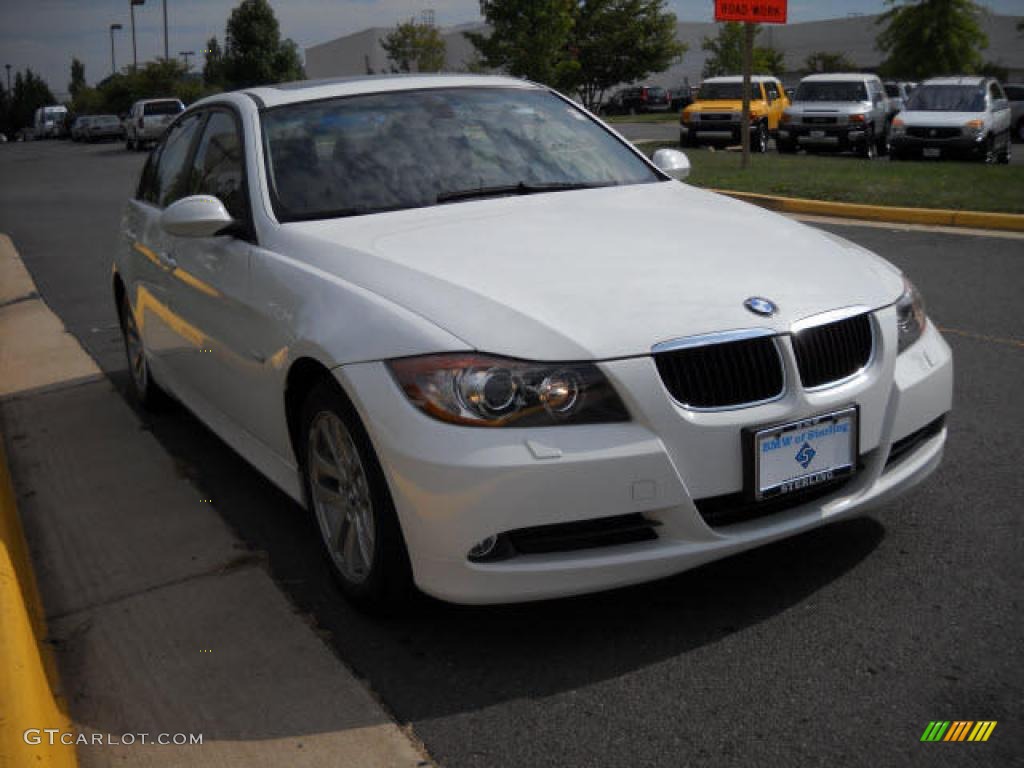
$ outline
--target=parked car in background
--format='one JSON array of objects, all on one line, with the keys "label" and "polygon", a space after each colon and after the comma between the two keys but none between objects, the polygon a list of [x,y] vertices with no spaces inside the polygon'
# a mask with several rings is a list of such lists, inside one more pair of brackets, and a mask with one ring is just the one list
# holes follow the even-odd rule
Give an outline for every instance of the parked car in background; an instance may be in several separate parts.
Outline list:
[{"label": "parked car in background", "polygon": [[147,145],[154,142],[161,137],[164,131],[177,115],[184,111],[184,103],[175,98],[141,100],[134,103],[124,123],[124,132],[127,150],[142,149]]},{"label": "parked car in background", "polygon": [[111,140],[121,140],[124,136],[124,128],[119,118],[115,115],[99,115],[93,117],[86,128],[85,133],[87,140],[91,142]]},{"label": "parked car in background", "polygon": [[38,108],[33,115],[32,135],[33,139],[56,138],[60,135],[67,113],[67,108],[61,105],[53,105]]},{"label": "parked car in background", "polygon": [[90,115],[81,115],[74,118],[70,131],[70,136],[73,142],[77,142],[86,140],[87,136],[86,132],[89,124],[94,117]]},{"label": "parked car in background", "polygon": [[671,104],[668,92],[665,88],[658,86],[634,86],[622,89],[615,93],[602,110],[602,114],[610,115],[633,114],[641,114],[651,112],[668,112]]},{"label": "parked car in background", "polygon": [[693,90],[690,86],[685,86],[675,89],[669,89],[668,93],[670,102],[670,111],[680,111],[691,104],[694,101]]},{"label": "parked car in background", "polygon": [[1010,103],[1012,130],[1014,140],[1024,143],[1024,84],[1004,84],[1003,89]]},{"label": "parked car in background", "polygon": [[[694,102],[682,111],[680,118],[680,143],[684,146],[694,146],[704,143],[723,143],[735,144],[740,142],[743,78],[739,76],[725,76],[705,79]],[[779,79],[768,76],[753,76],[751,80],[750,118],[751,122],[751,150],[766,153],[770,136],[775,136],[783,110],[790,104]]]},{"label": "parked car in background", "polygon": [[847,74],[819,74],[807,76],[801,80],[791,105],[784,111],[776,143],[779,153],[791,153],[800,148],[810,151],[855,151],[868,159],[887,151],[890,107],[882,82],[876,75],[851,73]]},{"label": "parked car in background", "polygon": [[[953,357],[916,290],[894,265],[836,235],[680,182],[690,167],[683,152],[663,147],[650,160],[571,102],[543,86],[508,77],[410,75],[259,87],[204,98],[179,117],[151,153],[124,213],[110,281],[135,390],[142,403],[154,403],[163,385],[236,451],[312,514],[325,556],[346,596],[363,606],[399,603],[414,584],[433,596],[459,603],[499,603],[574,595],[653,580],[876,509],[924,479],[940,465],[952,399]],[[690,240],[681,259],[680,231]]]},{"label": "parked car in background", "polygon": [[910,93],[909,83],[888,81],[884,83],[885,91],[890,103],[889,116],[890,114],[890,120],[903,109]]},{"label": "parked car in background", "polygon": [[1010,103],[1000,84],[992,78],[973,76],[935,78],[924,82],[914,91],[905,108],[893,122],[891,139],[893,159],[916,157],[932,158],[955,157],[1008,164],[1012,155],[1011,116]]}]

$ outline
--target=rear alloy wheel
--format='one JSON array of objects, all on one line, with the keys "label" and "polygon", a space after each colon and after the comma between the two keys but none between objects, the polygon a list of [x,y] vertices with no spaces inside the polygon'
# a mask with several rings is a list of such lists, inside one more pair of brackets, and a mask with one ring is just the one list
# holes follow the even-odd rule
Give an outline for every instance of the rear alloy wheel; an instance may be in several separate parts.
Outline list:
[{"label": "rear alloy wheel", "polygon": [[167,403],[167,396],[152,377],[143,343],[135,317],[126,293],[121,299],[119,307],[119,317],[133,389],[139,402],[148,410],[158,410]]},{"label": "rear alloy wheel", "polygon": [[341,589],[351,601],[364,610],[377,611],[389,609],[405,601],[411,592],[411,570],[399,523],[383,472],[366,433],[356,414],[333,382],[325,379],[311,393],[303,407],[302,424],[303,474],[308,505],[316,520],[323,545]]}]

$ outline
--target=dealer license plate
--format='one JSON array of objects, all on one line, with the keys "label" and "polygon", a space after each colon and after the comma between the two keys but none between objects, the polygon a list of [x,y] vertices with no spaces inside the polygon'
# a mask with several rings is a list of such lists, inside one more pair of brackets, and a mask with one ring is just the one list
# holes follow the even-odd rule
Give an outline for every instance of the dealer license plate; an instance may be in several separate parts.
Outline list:
[{"label": "dealer license plate", "polygon": [[937,158],[941,156],[941,149],[937,148],[924,148],[923,151],[923,156],[927,158]]},{"label": "dealer license plate", "polygon": [[852,474],[856,470],[858,438],[858,413],[855,407],[845,409],[755,431],[753,437],[754,496],[756,500],[762,500],[802,490]]}]

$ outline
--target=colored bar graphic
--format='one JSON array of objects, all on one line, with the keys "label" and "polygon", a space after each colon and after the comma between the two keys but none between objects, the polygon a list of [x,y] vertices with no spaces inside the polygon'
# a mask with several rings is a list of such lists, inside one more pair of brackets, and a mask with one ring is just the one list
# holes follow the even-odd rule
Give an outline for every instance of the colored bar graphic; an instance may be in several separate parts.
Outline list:
[{"label": "colored bar graphic", "polygon": [[965,741],[978,742],[988,741],[998,721],[930,721],[920,738],[920,742],[961,742]]}]

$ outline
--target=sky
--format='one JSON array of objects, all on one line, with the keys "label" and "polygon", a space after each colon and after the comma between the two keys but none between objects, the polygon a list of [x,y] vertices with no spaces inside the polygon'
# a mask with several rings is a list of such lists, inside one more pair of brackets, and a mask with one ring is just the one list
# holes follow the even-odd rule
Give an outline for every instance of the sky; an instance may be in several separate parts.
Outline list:
[{"label": "sky", "polygon": [[[128,0],[0,0],[0,66],[10,64],[13,72],[29,68],[42,75],[58,98],[66,97],[71,57],[76,56],[84,62],[87,80],[91,85],[111,73],[110,23],[121,23],[125,29],[114,33],[114,52],[118,68],[132,62],[132,43]],[[418,15],[426,8],[433,9],[440,27],[479,20],[479,0],[271,0],[284,36],[294,39],[301,49],[373,26],[390,26]],[[173,57],[181,51],[197,51],[193,64],[201,67],[204,42],[215,34],[222,41],[226,19],[238,0],[146,0],[144,6],[135,6],[137,55],[141,62],[163,54],[162,1],[168,3],[169,51]],[[789,0],[789,22],[800,22],[884,11],[885,0]],[[670,8],[683,21],[713,21],[713,0],[667,0]],[[982,0],[993,13],[1024,15],[1024,0]]]}]

